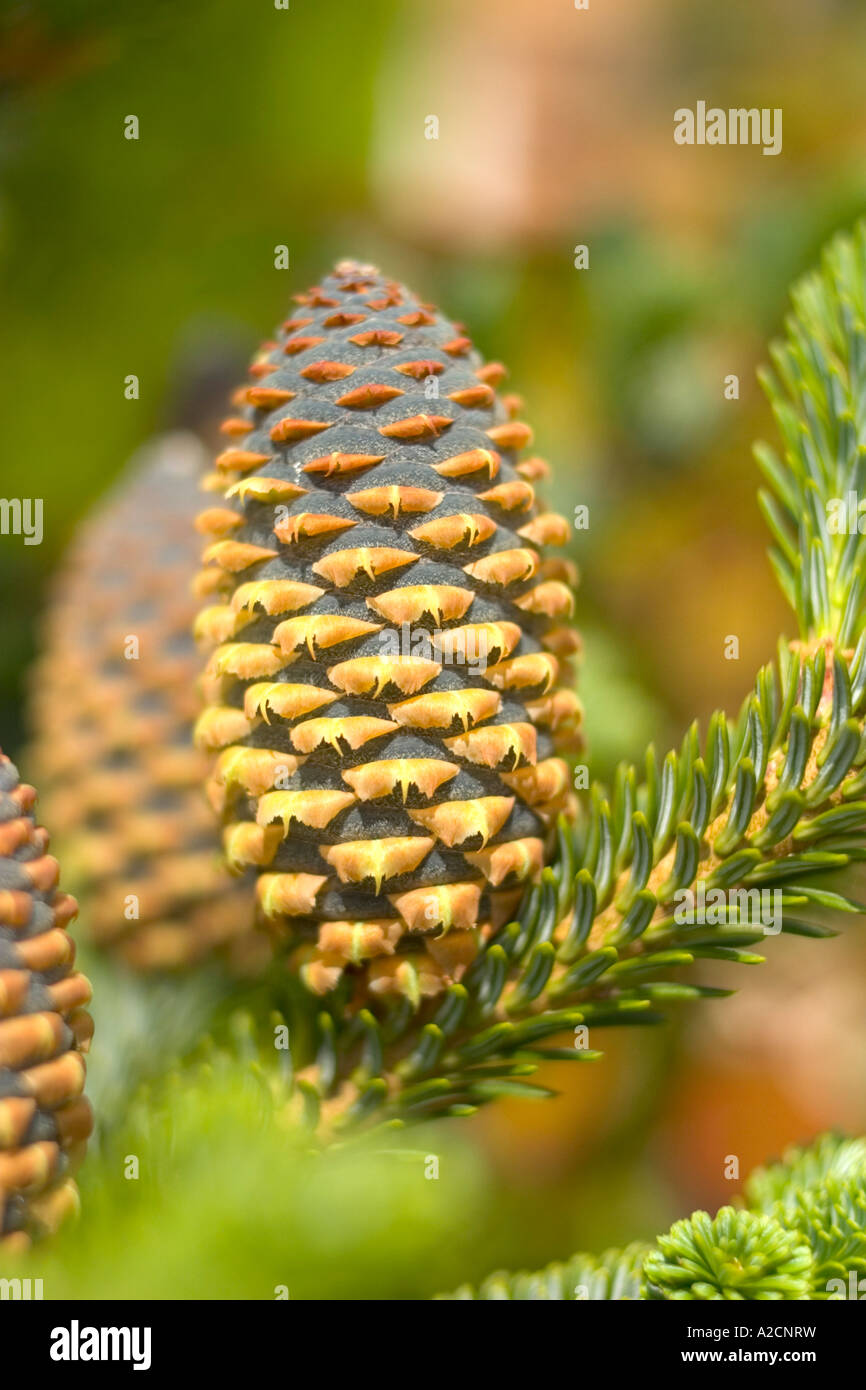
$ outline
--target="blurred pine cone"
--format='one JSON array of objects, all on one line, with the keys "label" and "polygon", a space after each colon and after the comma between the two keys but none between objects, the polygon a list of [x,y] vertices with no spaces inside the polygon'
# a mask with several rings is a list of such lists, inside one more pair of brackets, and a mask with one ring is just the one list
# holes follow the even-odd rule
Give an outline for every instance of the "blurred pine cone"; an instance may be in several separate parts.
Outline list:
[{"label": "blurred pine cone", "polygon": [[82,1094],[86,1069],[81,1055],[88,1047],[93,1025],[84,1008],[91,996],[89,981],[74,969],[75,945],[64,928],[78,910],[75,899],[57,891],[58,863],[47,853],[48,837],[31,814],[37,796],[33,788],[20,782],[16,767],[0,752],[0,1250],[26,1249],[33,1237],[54,1230],[77,1203],[77,1190],[70,1174],[82,1154],[92,1127],[91,1108]]},{"label": "blurred pine cone", "polygon": [[43,806],[87,910],[87,928],[93,943],[109,948],[134,968],[148,970],[186,967],[217,951],[239,972],[255,970],[270,954],[265,938],[252,931],[252,893],[229,876],[221,864],[212,816],[201,790],[207,759],[192,746],[191,730],[199,705],[196,689],[198,662],[190,630],[197,604],[190,590],[199,547],[192,522],[202,503],[198,485],[208,457],[193,433],[168,433],[136,455],[114,491],[78,534],[55,588],[46,624],[44,652],[34,672],[32,706],[35,741],[31,754],[34,774],[43,788]]},{"label": "blurred pine cone", "polygon": [[540,458],[517,459],[532,431],[515,417],[520,402],[496,393],[505,368],[482,360],[460,327],[372,268],[345,261],[319,287],[297,296],[298,310],[252,364],[252,382],[235,393],[238,412],[223,424],[231,444],[216,461],[226,486],[225,501],[202,514],[199,527],[211,535],[200,589],[214,598],[196,624],[200,639],[214,648],[203,684],[209,706],[197,723],[198,742],[219,755],[209,786],[214,806],[224,815],[226,855],[236,867],[257,867],[259,909],[293,948],[303,980],[316,994],[330,991],[348,968],[372,994],[434,995],[464,972],[483,939],[512,916],[524,886],[542,870],[555,815],[572,802],[569,769],[559,754],[579,740],[580,704],[571,689],[567,659],[578,643],[571,626],[573,565],[541,557],[541,546],[567,542],[569,525],[539,504],[534,485],[548,470]]}]

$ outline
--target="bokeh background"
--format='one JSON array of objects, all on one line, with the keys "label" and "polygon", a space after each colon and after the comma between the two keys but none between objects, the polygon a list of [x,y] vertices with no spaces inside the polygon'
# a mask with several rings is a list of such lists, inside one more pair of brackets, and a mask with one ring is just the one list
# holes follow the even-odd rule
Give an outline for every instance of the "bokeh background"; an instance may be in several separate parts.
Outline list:
[{"label": "bokeh background", "polygon": [[[47,584],[76,525],[142,442],[169,423],[201,422],[208,412],[188,392],[190,367],[216,392],[285,311],[290,297],[341,255],[375,261],[465,322],[483,353],[505,361],[555,475],[551,499],[565,514],[586,503],[591,525],[575,537],[585,655],[581,677],[593,773],[607,778],[618,759],[678,741],[691,718],[738,705],[790,621],[766,564],[750,441],[773,430],[754,372],[783,319],[789,282],[813,263],[824,239],[866,210],[865,10],[859,0],[629,0],[578,11],[571,0],[328,0],[292,0],[284,10],[267,0],[6,0],[0,6],[0,443],[3,495],[45,498],[44,544],[0,536],[0,742],[15,756],[25,740],[26,679]],[[703,1004],[662,1030],[611,1033],[600,1065],[549,1071],[561,1098],[543,1105],[512,1101],[426,1142],[447,1147],[452,1177],[422,1216],[404,1178],[357,1197],[372,1216],[347,1256],[335,1238],[305,1262],[315,1294],[424,1295],[485,1273],[654,1233],[696,1205],[718,1206],[737,1187],[723,1176],[728,1154],[749,1166],[828,1125],[866,1130],[864,927],[858,920],[836,941],[775,940],[737,999]],[[677,147],[673,111],[704,99],[709,105],[783,108],[783,153],[772,159],[754,147]],[[132,1209],[103,1272],[122,1284],[126,1240],[157,1288],[206,1297],[189,1244],[142,1246],[146,1218]],[[212,1290],[256,1297],[273,1221],[245,1194],[243,1255],[227,1236],[208,1247]],[[221,1131],[196,1158],[235,1183],[243,1165]],[[140,400],[124,399],[124,377],[140,377]],[[290,270],[274,269],[274,247],[289,247]],[[574,269],[574,247],[589,246],[589,269]],[[726,636],[739,637],[739,661],[724,659]],[[138,116],[140,139],[124,139],[126,116]],[[739,400],[724,398],[727,375],[739,376]],[[208,1184],[191,1177],[175,1207]]]}]

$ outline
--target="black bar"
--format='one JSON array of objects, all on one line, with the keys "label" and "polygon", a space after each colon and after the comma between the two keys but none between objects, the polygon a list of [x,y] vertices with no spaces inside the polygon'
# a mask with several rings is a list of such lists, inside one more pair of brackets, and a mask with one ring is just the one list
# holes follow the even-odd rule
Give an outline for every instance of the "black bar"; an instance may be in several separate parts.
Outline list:
[{"label": "black bar", "polygon": [[[560,1379],[564,1370],[575,1382],[602,1367],[619,1380],[624,1373],[643,1379],[676,1369],[701,1377],[708,1368],[730,1373],[758,1369],[768,1376],[804,1368],[825,1377],[859,1361],[865,1324],[859,1302],[714,1302],[682,1301],[585,1304],[549,1314],[525,1314],[513,1306],[508,1318],[474,1304],[398,1302],[391,1312],[364,1302],[307,1303],[288,1300],[268,1302],[0,1302],[0,1352],[6,1384],[25,1384],[21,1372],[60,1383],[79,1373],[93,1380],[101,1370],[143,1378],[177,1372],[216,1377],[218,1384],[239,1373],[257,1381],[273,1372],[295,1382],[311,1360],[327,1375],[344,1361],[350,1374],[374,1380],[412,1374],[413,1368],[452,1376],[464,1356],[466,1371],[478,1364],[489,1374],[499,1361],[512,1378]],[[544,1329],[544,1344],[525,1341],[527,1334]],[[518,1351],[526,1366],[520,1373],[513,1359]],[[15,1349],[20,1349],[22,1366],[14,1367]],[[94,1349],[105,1359],[88,1359]],[[112,1359],[115,1347],[126,1359]],[[102,1328],[118,1330],[102,1338]]]}]

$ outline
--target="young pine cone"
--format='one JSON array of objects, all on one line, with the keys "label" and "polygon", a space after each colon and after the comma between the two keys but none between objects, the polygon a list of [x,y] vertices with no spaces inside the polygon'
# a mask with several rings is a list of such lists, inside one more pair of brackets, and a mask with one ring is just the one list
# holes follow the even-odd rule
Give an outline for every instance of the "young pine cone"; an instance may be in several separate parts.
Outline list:
[{"label": "young pine cone", "polygon": [[513,416],[517,403],[496,393],[505,369],[483,361],[461,329],[372,268],[344,262],[320,286],[296,297],[297,311],[253,362],[250,383],[235,394],[237,413],[223,424],[231,443],[217,460],[226,496],[198,519],[211,538],[199,587],[213,599],[198,618],[198,637],[213,648],[203,682],[208,707],[197,724],[198,743],[218,754],[208,787],[225,821],[224,844],[233,867],[257,867],[259,910],[289,944],[306,985],[318,994],[332,989],[346,969],[360,978],[358,994],[434,995],[464,971],[484,938],[510,918],[525,886],[543,867],[555,816],[571,804],[569,769],[558,753],[575,745],[581,715],[565,661],[578,644],[571,626],[573,566],[541,556],[541,546],[567,542],[569,525],[540,504],[533,485],[547,473],[540,458],[517,459],[532,432]]},{"label": "young pine cone", "polygon": [[68,1212],[77,1206],[77,1191],[70,1174],[82,1154],[93,1124],[90,1107],[83,1095],[85,1068],[82,1056],[92,1035],[92,1023],[84,1008],[90,998],[89,981],[74,969],[75,947],[64,928],[78,910],[74,898],[56,891],[59,864],[46,851],[49,839],[33,817],[35,789],[20,782],[16,767],[0,752],[0,1252],[26,1248],[34,1236],[54,1230]]},{"label": "young pine cone", "polygon": [[199,480],[206,463],[205,451],[192,433],[172,433],[142,450],[107,501],[81,529],[56,585],[46,625],[45,646],[33,679],[34,773],[43,789],[42,806],[67,862],[74,868],[91,938],[137,969],[168,969],[191,965],[217,950],[241,971],[254,968],[270,954],[265,938],[253,932],[250,897],[221,866],[212,815],[201,789],[207,761],[192,745],[191,730],[200,706],[196,691],[199,662],[190,630],[197,603],[191,591],[199,548],[192,521],[201,504]]}]

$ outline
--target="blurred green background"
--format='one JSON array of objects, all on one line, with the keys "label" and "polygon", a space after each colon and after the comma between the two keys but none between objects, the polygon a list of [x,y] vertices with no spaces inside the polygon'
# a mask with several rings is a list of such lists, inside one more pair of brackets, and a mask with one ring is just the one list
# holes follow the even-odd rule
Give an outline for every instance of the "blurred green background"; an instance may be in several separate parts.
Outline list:
[{"label": "blurred green background", "polygon": [[[3,496],[44,497],[44,544],[0,536],[0,742],[14,756],[24,740],[26,678],[47,583],[76,524],[142,441],[185,411],[176,385],[186,362],[205,351],[238,364],[286,311],[290,297],[341,255],[373,260],[466,323],[482,352],[505,361],[554,474],[550,500],[567,514],[588,503],[591,525],[575,537],[585,655],[581,679],[594,772],[607,777],[618,758],[677,740],[690,718],[737,705],[789,621],[766,564],[749,443],[773,427],[754,374],[783,318],[788,283],[813,262],[824,239],[866,209],[862,75],[866,14],[858,0],[729,0],[723,7],[678,0],[631,0],[578,12],[570,0],[294,1],[284,11],[268,0],[125,0],[6,0],[0,7],[0,448]],[[749,976],[741,999],[707,1005],[665,1032],[611,1035],[607,1060],[574,1076],[550,1072],[563,1097],[544,1106],[508,1103],[432,1142],[448,1145],[457,1179],[420,1215],[380,1177],[381,1222],[333,1258],[332,1296],[414,1296],[485,1274],[492,1263],[536,1264],[574,1249],[649,1235],[695,1205],[725,1201],[724,1156],[738,1153],[742,1169],[827,1125],[866,1130],[862,951],[855,926],[844,940],[771,943],[772,964]],[[150,1250],[170,1292],[263,1294],[258,1251],[274,1238],[263,1185],[254,1201],[258,1154],[239,1206],[253,1230],[245,1263],[226,1235],[207,1256],[214,1280],[204,1289],[189,1230],[170,1257]],[[697,102],[783,109],[783,152],[674,145],[672,113]],[[82,1188],[96,1206],[91,1230],[142,1251],[141,1211],[98,1215],[99,1166]],[[242,1182],[242,1155],[216,1131],[208,1152],[215,1186]],[[83,1233],[89,1257],[75,1287],[108,1287],[116,1265]],[[177,1204],[205,1202],[203,1176],[185,1183],[182,1164],[165,1221],[177,1228]],[[388,1259],[394,1231],[418,1228],[417,1258]],[[309,1289],[322,1296],[327,1259],[311,1252]],[[221,1206],[209,1193],[198,1224],[210,1230]],[[140,377],[140,400],[124,399],[124,377]],[[740,660],[723,659],[727,635],[739,636]],[[274,269],[274,248],[289,247],[290,270]],[[589,269],[574,269],[574,247],[589,246]],[[140,139],[124,139],[126,116],[138,116]],[[724,399],[727,375],[739,377],[739,400]],[[222,1105],[228,1126],[238,1109],[229,1089]],[[424,138],[429,115],[439,118],[438,140]]]}]

